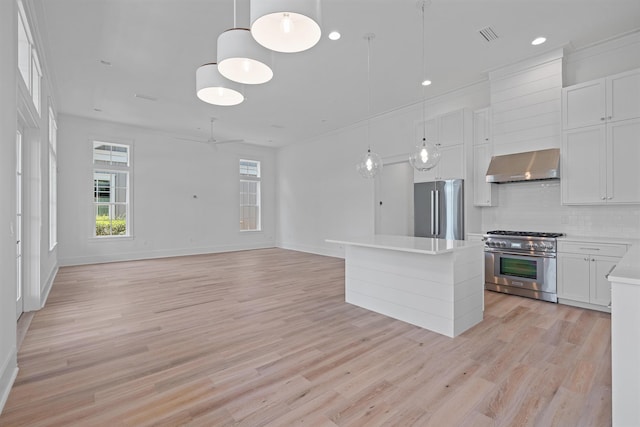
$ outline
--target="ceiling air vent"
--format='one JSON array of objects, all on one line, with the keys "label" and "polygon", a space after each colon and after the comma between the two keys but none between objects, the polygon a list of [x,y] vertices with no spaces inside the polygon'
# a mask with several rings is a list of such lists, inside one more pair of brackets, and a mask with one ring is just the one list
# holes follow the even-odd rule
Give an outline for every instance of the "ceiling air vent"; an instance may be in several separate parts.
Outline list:
[{"label": "ceiling air vent", "polygon": [[486,27],[480,30],[479,29],[479,33],[483,38],[487,42],[491,42],[499,38],[498,37],[498,36],[494,30],[490,27]]}]

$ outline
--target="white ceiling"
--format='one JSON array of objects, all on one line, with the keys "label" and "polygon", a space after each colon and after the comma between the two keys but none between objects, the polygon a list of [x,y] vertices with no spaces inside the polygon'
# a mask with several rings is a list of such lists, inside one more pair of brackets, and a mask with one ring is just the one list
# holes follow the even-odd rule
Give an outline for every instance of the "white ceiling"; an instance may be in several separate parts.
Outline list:
[{"label": "white ceiling", "polygon": [[[245,86],[246,102],[234,107],[217,107],[202,102],[195,95],[195,70],[202,64],[216,61],[216,39],[221,32],[233,26],[233,0],[35,0],[42,35],[56,90],[54,94],[59,112],[148,127],[187,137],[208,139],[210,117],[217,117],[215,135],[218,139],[241,138],[260,145],[281,146],[297,142],[365,119],[367,115],[367,43],[363,36],[371,32],[376,35],[371,45],[371,111],[374,115],[420,101],[421,97],[422,63],[422,17],[416,0],[321,0],[323,37],[311,50],[295,54],[273,53],[274,78],[265,85]],[[640,0],[433,0],[426,13],[427,72],[434,83],[427,90],[427,97],[432,97],[487,78],[487,71],[559,47],[571,50],[638,29],[640,25]],[[238,26],[249,26],[249,0],[237,0]],[[491,26],[500,37],[488,44],[477,30]],[[326,35],[335,28],[343,34],[337,42],[329,41]],[[536,47],[529,42],[539,35],[547,36],[547,43]],[[154,101],[137,98],[133,94],[140,94],[158,99]],[[101,65],[100,60],[111,62],[111,66]]]}]

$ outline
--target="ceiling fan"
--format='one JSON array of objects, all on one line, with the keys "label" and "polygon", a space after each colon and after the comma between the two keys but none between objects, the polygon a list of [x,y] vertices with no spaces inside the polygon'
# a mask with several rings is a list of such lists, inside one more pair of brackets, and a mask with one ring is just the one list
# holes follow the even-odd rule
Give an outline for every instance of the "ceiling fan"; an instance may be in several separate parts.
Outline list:
[{"label": "ceiling fan", "polygon": [[233,143],[244,142],[244,139],[239,139],[219,140],[215,139],[213,133],[213,129],[214,123],[216,119],[213,116],[210,120],[210,137],[206,140],[191,139],[191,138],[176,137],[176,139],[184,140],[188,141],[197,142],[214,146],[221,144]]}]

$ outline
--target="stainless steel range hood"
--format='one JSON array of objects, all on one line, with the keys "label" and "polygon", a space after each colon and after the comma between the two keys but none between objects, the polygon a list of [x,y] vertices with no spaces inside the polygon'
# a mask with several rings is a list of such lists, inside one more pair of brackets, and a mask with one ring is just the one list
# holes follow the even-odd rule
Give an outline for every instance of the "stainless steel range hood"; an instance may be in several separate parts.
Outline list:
[{"label": "stainless steel range hood", "polygon": [[486,182],[495,183],[500,183],[517,182],[539,180],[557,179],[560,177],[559,173],[560,153],[560,149],[546,149],[535,151],[518,153],[506,155],[493,156],[486,174]]}]

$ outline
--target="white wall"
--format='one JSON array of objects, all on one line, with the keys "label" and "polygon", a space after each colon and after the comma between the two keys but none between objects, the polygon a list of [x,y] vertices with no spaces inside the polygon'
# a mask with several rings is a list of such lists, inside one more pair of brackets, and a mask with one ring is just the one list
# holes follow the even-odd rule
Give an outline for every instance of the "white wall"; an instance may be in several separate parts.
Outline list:
[{"label": "white wall", "polygon": [[[278,151],[279,226],[278,245],[285,248],[335,256],[343,256],[342,248],[323,242],[329,238],[342,238],[373,233],[375,217],[374,198],[374,181],[364,179],[355,171],[355,165],[367,150],[366,130],[367,123],[363,122],[316,138],[306,142],[282,148]],[[385,159],[407,158],[416,144],[415,131],[417,124],[422,121],[422,104],[415,104],[372,118],[371,123],[371,147]],[[482,82],[429,101],[427,108],[427,119],[462,108],[476,109],[488,105],[489,93],[487,82]],[[468,209],[473,210],[469,203]]]},{"label": "white wall", "polygon": [[16,351],[16,316],[15,235],[10,231],[15,221],[15,166],[16,110],[16,86],[17,54],[16,43],[17,26],[15,1],[3,0],[0,3],[0,50],[2,57],[0,64],[0,196],[2,202],[0,206],[0,370],[0,412],[4,405],[17,370]]},{"label": "white wall", "polygon": [[[243,144],[224,144],[215,148],[208,145],[176,139],[172,136],[153,130],[60,114],[59,119],[59,260],[61,265],[67,265],[260,248],[275,246],[275,150]],[[133,144],[132,219],[133,238],[100,239],[92,238],[94,222],[92,207],[92,140],[111,142],[128,142]],[[238,160],[244,157],[262,161],[262,232],[239,232],[239,189]]]}]

